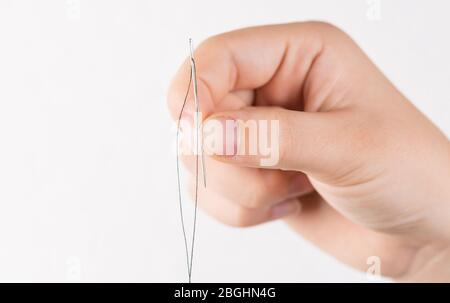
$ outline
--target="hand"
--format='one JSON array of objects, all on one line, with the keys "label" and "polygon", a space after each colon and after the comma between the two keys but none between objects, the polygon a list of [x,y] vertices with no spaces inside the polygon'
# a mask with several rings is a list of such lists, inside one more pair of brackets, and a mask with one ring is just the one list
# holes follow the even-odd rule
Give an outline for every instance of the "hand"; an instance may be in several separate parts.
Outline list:
[{"label": "hand", "polygon": [[[368,256],[379,256],[382,266],[382,274],[401,280],[450,280],[450,141],[400,93],[346,34],[331,25],[315,22],[301,23],[248,28],[215,36],[202,43],[195,52],[199,84],[199,98],[203,114],[207,116],[207,121],[238,120],[247,121],[272,120],[279,121],[279,161],[272,167],[261,167],[261,155],[217,154],[206,158],[208,185],[205,190],[200,185],[200,206],[207,212],[224,223],[235,226],[250,226],[283,217],[294,230],[340,260],[358,269],[365,270]],[[169,107],[173,116],[178,118],[188,81],[189,64],[186,60],[175,77],[168,94]],[[195,171],[195,163],[190,156],[182,156],[189,171]],[[189,99],[186,112],[194,113],[193,102]]]}]

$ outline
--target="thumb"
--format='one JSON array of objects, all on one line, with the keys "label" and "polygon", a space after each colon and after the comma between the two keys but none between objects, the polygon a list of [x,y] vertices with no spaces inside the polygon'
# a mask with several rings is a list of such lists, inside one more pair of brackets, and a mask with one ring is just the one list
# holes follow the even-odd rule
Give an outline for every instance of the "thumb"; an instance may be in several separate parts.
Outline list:
[{"label": "thumb", "polygon": [[327,175],[331,172],[335,172],[343,165],[348,165],[356,158],[352,149],[351,138],[355,135],[348,111],[314,113],[296,111],[275,107],[247,107],[241,110],[215,113],[203,122],[203,149],[205,153],[221,161],[247,166],[297,171],[318,175]]}]

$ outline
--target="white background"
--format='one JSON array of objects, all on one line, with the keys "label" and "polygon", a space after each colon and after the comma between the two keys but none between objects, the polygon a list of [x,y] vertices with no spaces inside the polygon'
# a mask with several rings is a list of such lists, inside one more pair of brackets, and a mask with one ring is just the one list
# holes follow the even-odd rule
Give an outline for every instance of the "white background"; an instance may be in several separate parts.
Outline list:
[{"label": "white background", "polygon": [[[450,74],[449,1],[380,0],[380,11],[366,0],[340,1],[260,1],[220,1],[80,0],[26,1],[0,0],[0,281],[127,281],[172,282],[186,281],[184,250],[177,203],[175,166],[173,149],[174,131],[165,104],[165,94],[171,77],[187,53],[187,40],[190,35],[198,42],[210,35],[244,26],[315,19],[333,22],[348,32],[403,92],[449,136],[450,132]],[[279,222],[249,229],[235,229],[223,226],[200,212],[193,281],[289,281],[293,282],[326,281],[367,281],[366,276],[338,263],[293,233]]]}]

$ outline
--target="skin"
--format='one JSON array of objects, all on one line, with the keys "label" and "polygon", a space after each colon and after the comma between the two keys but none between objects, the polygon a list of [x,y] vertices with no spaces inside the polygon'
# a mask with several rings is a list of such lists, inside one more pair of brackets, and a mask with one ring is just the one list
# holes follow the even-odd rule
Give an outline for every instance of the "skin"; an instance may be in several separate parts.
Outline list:
[{"label": "skin", "polygon": [[[379,256],[383,275],[402,281],[450,281],[450,146],[448,138],[443,134],[402,95],[346,34],[332,25],[316,22],[308,22],[247,28],[214,36],[203,42],[195,51],[200,105],[206,119],[278,120],[280,124],[280,161],[275,167],[261,167],[259,163],[260,155],[216,155],[206,157],[208,183],[206,189],[199,187],[199,206],[224,224],[241,227],[250,226],[282,218],[296,232],[341,261],[363,271],[367,270],[367,257]],[[175,76],[168,93],[168,106],[173,117],[178,118],[187,85],[190,66],[186,59]],[[194,156],[182,156],[188,171],[195,172]],[[186,110],[188,116],[194,112],[192,98],[190,94]]]}]

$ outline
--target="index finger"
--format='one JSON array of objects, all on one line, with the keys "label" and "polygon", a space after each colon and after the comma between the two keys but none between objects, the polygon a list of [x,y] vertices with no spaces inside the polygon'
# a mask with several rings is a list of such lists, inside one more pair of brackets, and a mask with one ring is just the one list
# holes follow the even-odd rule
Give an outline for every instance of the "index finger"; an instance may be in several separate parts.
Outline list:
[{"label": "index finger", "polygon": [[[264,86],[275,79],[278,73],[285,79],[293,74],[300,77],[295,77],[295,83],[291,80],[284,89],[297,92],[307,72],[308,68],[303,68],[301,60],[304,60],[306,65],[313,61],[314,53],[318,53],[320,48],[316,42],[318,37],[312,33],[313,23],[294,23],[293,24],[273,25],[247,28],[218,35],[210,38],[203,42],[195,51],[195,57],[197,73],[199,104],[204,117],[214,112],[235,109],[224,101],[230,92],[241,90],[253,90]],[[189,80],[190,63],[187,59],[179,69],[171,84],[168,95],[168,105],[172,116],[178,118]],[[185,110],[193,112],[192,89]],[[301,56],[303,51],[307,55]]]}]

